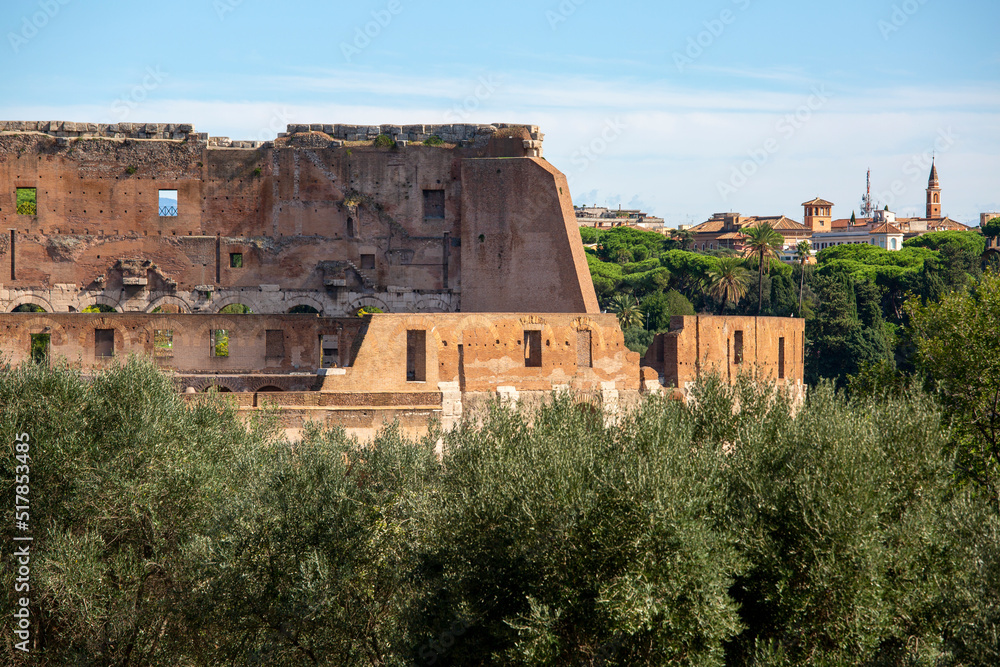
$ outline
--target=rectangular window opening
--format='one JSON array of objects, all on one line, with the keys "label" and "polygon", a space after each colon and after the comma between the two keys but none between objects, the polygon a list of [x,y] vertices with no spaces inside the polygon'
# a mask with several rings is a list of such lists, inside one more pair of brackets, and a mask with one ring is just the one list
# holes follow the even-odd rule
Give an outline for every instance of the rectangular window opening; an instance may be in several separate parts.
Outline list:
[{"label": "rectangular window opening", "polygon": [[230,268],[243,268],[243,253],[230,253]]},{"label": "rectangular window opening", "polygon": [[426,382],[426,331],[422,330],[408,330],[407,335],[406,373],[407,381],[416,382]]},{"label": "rectangular window opening", "polygon": [[229,335],[228,330],[219,329],[211,331],[211,342],[212,356],[222,358],[229,357]]},{"label": "rectangular window opening", "polygon": [[173,330],[154,330],[154,356],[158,358],[173,357]]},{"label": "rectangular window opening", "polygon": [[734,364],[742,364],[744,359],[744,331],[736,331],[734,335]]},{"label": "rectangular window opening", "polygon": [[589,330],[579,330],[577,337],[577,361],[578,367],[593,367],[592,352],[592,332]]},{"label": "rectangular window opening", "polygon": [[114,356],[114,329],[95,329],[95,357],[104,358],[109,358]]},{"label": "rectangular window opening", "polygon": [[445,194],[444,190],[423,190],[424,206],[424,218],[445,219]]},{"label": "rectangular window opening", "polygon": [[779,338],[778,359],[778,379],[785,379],[785,338]]},{"label": "rectangular window opening", "polygon": [[363,270],[375,270],[375,254],[361,254],[361,264],[360,268]]},{"label": "rectangular window opening", "polygon": [[160,190],[159,192],[159,198],[158,202],[159,208],[159,215],[162,217],[174,217],[178,216],[178,190]]},{"label": "rectangular window opening", "polygon": [[33,216],[37,214],[37,188],[16,188],[16,211],[18,215],[28,215]]},{"label": "rectangular window opening", "polygon": [[283,330],[265,330],[265,358],[271,360],[283,360],[285,356],[285,339]]},{"label": "rectangular window opening", "polygon": [[40,333],[42,334],[31,334],[31,361],[37,364],[44,364],[48,362],[50,350],[50,344],[51,334]]},{"label": "rectangular window opening", "polygon": [[320,335],[321,354],[322,356],[321,364],[323,368],[336,368],[339,364],[339,337],[335,335]]},{"label": "rectangular window opening", "polygon": [[542,352],[541,331],[524,331],[524,351],[525,367],[531,367],[538,368],[542,366]]}]

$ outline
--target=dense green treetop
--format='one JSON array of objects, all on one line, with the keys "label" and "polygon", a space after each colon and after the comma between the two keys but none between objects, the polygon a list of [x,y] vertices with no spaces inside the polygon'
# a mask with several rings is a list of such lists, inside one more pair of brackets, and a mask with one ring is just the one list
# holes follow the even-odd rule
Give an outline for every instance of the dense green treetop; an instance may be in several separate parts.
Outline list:
[{"label": "dense green treetop", "polygon": [[918,247],[929,248],[933,250],[939,250],[943,247],[950,246],[981,255],[985,248],[985,240],[983,235],[969,231],[943,231],[924,234],[904,241],[904,247]]}]

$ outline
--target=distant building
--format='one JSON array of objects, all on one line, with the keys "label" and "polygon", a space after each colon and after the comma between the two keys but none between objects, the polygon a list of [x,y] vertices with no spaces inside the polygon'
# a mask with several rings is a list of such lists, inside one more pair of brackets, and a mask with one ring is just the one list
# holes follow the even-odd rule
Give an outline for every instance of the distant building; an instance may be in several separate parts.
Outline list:
[{"label": "distant building", "polygon": [[784,216],[769,216],[765,217],[751,216],[745,217],[738,213],[716,213],[709,220],[690,229],[695,238],[693,246],[694,250],[730,249],[742,251],[746,237],[743,230],[769,224],[785,238],[785,246],[794,247],[800,240],[808,240],[812,234],[809,228]]},{"label": "distant building", "polygon": [[636,209],[610,209],[606,207],[574,207],[577,223],[580,227],[609,228],[625,226],[654,231],[658,231],[664,227],[664,220]]},{"label": "distant building", "polygon": [[818,198],[804,203],[804,218],[803,225],[813,232],[827,232],[832,231],[832,208],[834,204],[828,201]]},{"label": "distant building", "polygon": [[1000,212],[983,212],[980,217],[980,226],[982,227],[991,220],[995,218],[1000,218]]},{"label": "distant building", "polygon": [[820,251],[830,247],[848,244],[862,244],[871,245],[892,251],[902,250],[905,233],[891,222],[886,221],[874,227],[867,225],[860,225],[844,230],[814,234],[811,241],[815,251]]},{"label": "distant building", "polygon": [[840,219],[832,221],[832,231],[839,232],[864,230],[871,231],[888,222],[892,224],[904,233],[905,238],[912,238],[929,232],[946,231],[967,231],[971,228],[942,214],[942,191],[936,165],[932,163],[926,194],[926,217],[898,218],[889,211],[875,211],[872,218]]}]

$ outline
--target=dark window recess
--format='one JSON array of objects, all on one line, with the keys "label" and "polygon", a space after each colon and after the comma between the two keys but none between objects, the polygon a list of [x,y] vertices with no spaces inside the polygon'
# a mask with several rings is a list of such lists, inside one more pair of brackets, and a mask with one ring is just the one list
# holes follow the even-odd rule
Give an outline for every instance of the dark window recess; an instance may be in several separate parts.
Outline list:
[{"label": "dark window recess", "polygon": [[113,329],[95,329],[95,357],[114,357],[114,346],[115,338]]},{"label": "dark window recess", "polygon": [[406,377],[407,381],[418,382],[426,382],[426,331],[422,330],[408,330],[407,334]]},{"label": "dark window recess", "polygon": [[346,234],[348,238],[354,238],[355,234],[355,230],[354,221],[352,217],[348,217],[346,225]]},{"label": "dark window recess", "polygon": [[265,330],[265,355],[267,359],[284,359],[285,353],[285,339],[283,330]]},{"label": "dark window recess", "polygon": [[154,357],[173,357],[173,330],[154,330]]},{"label": "dark window recess", "polygon": [[779,338],[778,359],[778,379],[785,379],[785,338]]},{"label": "dark window recess", "polygon": [[177,190],[159,190],[159,200],[158,198],[159,214],[162,217],[174,217],[178,216],[179,207],[178,204],[178,194]]},{"label": "dark window recess", "polygon": [[541,331],[524,331],[524,358],[526,367],[542,367],[542,354]]},{"label": "dark window recess", "polygon": [[243,268],[243,253],[230,253],[230,268]]},{"label": "dark window recess", "polygon": [[51,334],[31,334],[31,358],[32,362],[39,364],[47,363],[49,356],[50,340]]},{"label": "dark window recess", "polygon": [[321,335],[320,339],[321,353],[322,357],[321,364],[323,368],[337,367],[339,364],[339,337],[335,335]]},{"label": "dark window recess", "polygon": [[736,331],[734,335],[734,364],[742,364],[744,359],[744,331]]},{"label": "dark window recess", "polygon": [[211,330],[211,351],[213,357],[229,357],[229,337],[228,330],[220,330]]},{"label": "dark window recess", "polygon": [[578,367],[592,367],[592,332],[589,330],[581,330],[577,332],[577,363]]},{"label": "dark window recess", "polygon": [[424,218],[432,218],[441,219],[445,218],[445,194],[444,190],[423,190],[424,204]]},{"label": "dark window recess", "polygon": [[16,213],[20,215],[29,215],[33,216],[37,214],[37,188],[16,188]]},{"label": "dark window recess", "polygon": [[375,270],[375,255],[371,254],[362,254],[361,257],[361,264],[360,268],[363,270]]}]

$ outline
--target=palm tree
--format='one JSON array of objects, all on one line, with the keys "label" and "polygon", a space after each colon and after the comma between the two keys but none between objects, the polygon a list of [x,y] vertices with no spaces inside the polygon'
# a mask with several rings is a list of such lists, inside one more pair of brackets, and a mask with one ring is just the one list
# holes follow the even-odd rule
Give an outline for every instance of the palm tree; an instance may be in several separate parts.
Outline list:
[{"label": "palm tree", "polygon": [[629,294],[619,293],[611,301],[609,310],[617,315],[622,331],[632,328],[642,327],[644,322],[644,318],[637,298]]},{"label": "palm tree", "polygon": [[744,255],[756,258],[759,270],[759,292],[758,317],[762,310],[763,277],[765,272],[765,259],[769,273],[771,258],[778,258],[778,252],[784,244],[784,239],[774,228],[770,223],[764,223],[755,227],[745,228],[741,231],[745,237],[744,246]]},{"label": "palm tree", "polygon": [[802,303],[804,284],[805,267],[807,259],[811,256],[811,244],[807,241],[803,240],[798,243],[796,247],[796,254],[800,262],[801,271],[799,301],[798,311],[800,318],[802,315]]},{"label": "palm tree", "polygon": [[721,302],[720,315],[728,302],[735,305],[747,294],[749,272],[743,266],[741,260],[735,257],[723,257],[718,260],[717,268],[709,272],[709,294]]}]

